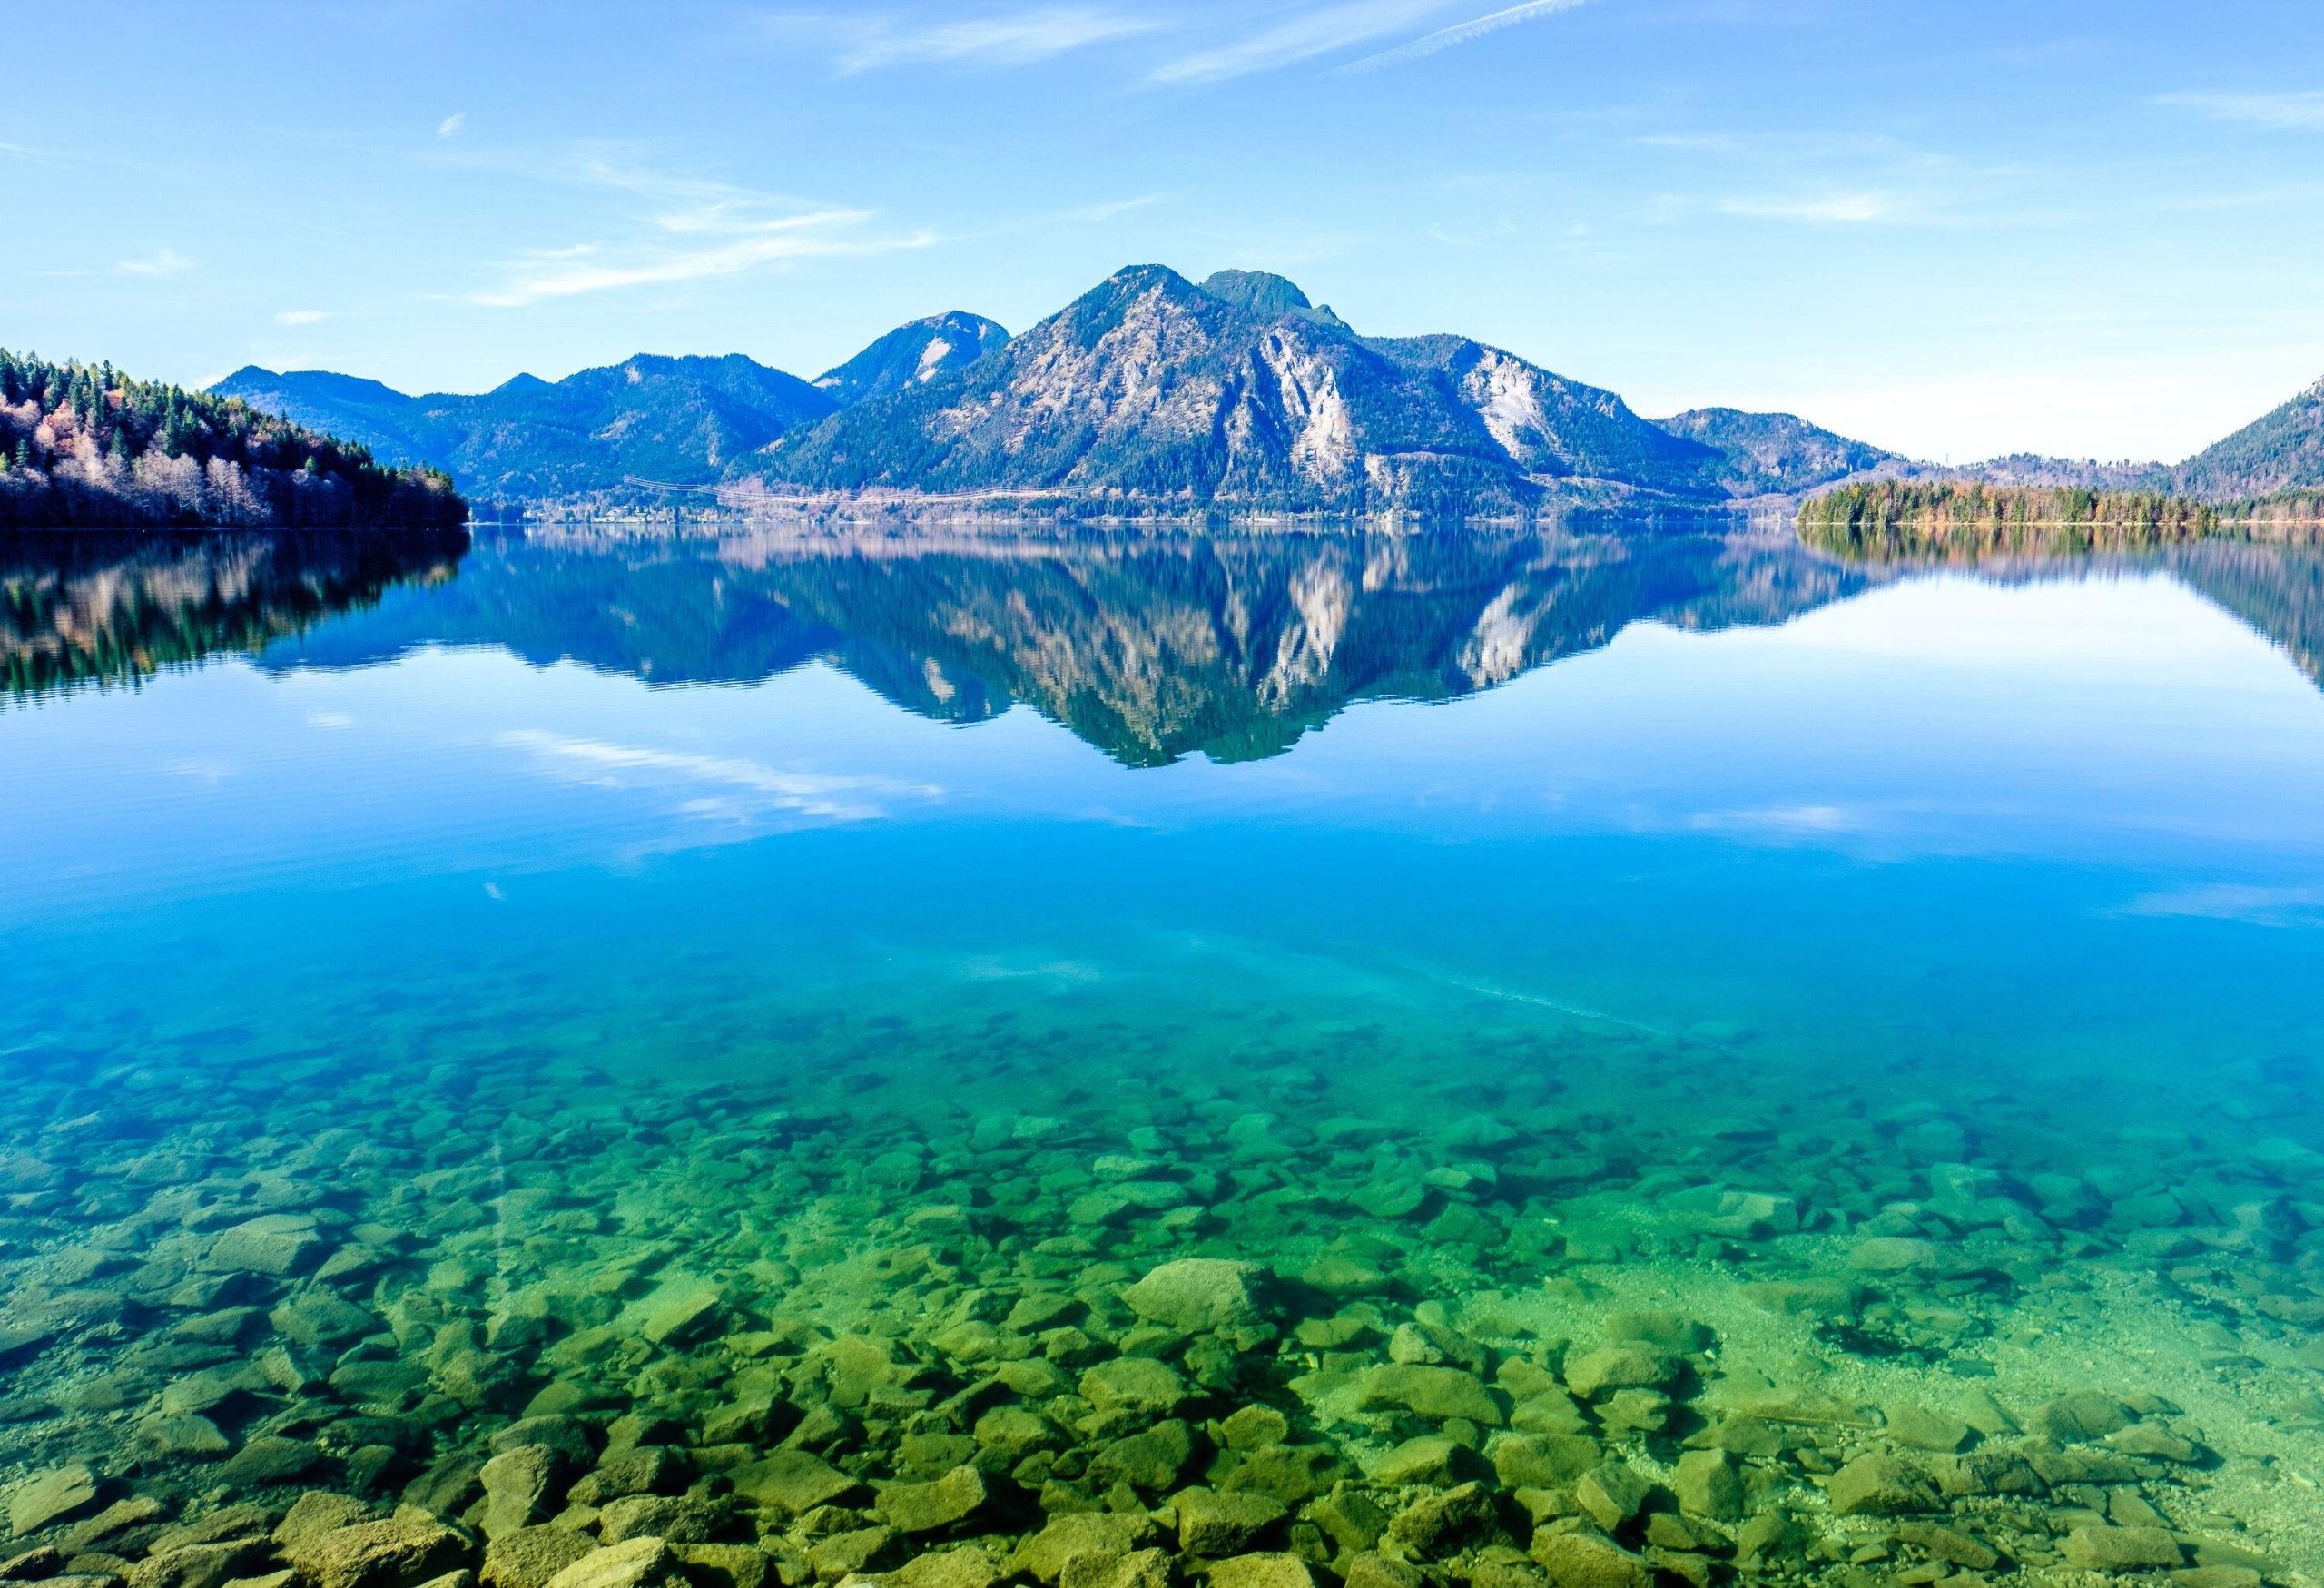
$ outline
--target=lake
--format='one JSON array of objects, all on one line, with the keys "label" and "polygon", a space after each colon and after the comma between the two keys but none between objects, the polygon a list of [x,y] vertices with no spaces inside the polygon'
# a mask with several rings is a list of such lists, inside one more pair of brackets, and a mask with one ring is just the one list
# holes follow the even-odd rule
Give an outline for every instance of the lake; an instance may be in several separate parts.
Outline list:
[{"label": "lake", "polygon": [[[2186,1588],[2249,1588],[2324,1573],[2324,557],[2245,545],[1956,567],[1841,563],[1774,535],[1709,537],[1609,521],[1563,531],[1039,537],[1003,528],[431,538],[22,537],[0,542],[1,942],[0,1464],[22,1549],[58,1548],[44,1572],[192,1588],[252,1576],[282,1511],[351,1495],[410,1556],[513,1588],[893,1581],[907,1588],[1157,1588],[1175,1572],[1226,1588],[1604,1585],[1793,1574],[1870,1585],[2177,1569]],[[619,1579],[570,1576],[591,1542],[662,1538]],[[294,1525],[282,1551],[318,1588],[375,1588],[371,1565],[300,1559]]]}]

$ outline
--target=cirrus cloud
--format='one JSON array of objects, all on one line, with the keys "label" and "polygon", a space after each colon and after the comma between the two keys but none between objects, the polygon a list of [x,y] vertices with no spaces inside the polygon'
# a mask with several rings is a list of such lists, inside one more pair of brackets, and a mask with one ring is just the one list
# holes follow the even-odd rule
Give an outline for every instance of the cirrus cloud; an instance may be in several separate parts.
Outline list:
[{"label": "cirrus cloud", "polygon": [[2156,96],[2155,104],[2194,111],[2211,120],[2276,130],[2324,131],[2324,89],[2271,93],[2219,93],[2179,92]]},{"label": "cirrus cloud", "polygon": [[666,285],[724,277],[816,258],[858,257],[930,246],[938,240],[931,231],[881,234],[869,229],[876,212],[854,207],[821,205],[716,181],[659,173],[595,156],[581,162],[572,179],[623,195],[636,206],[620,222],[627,237],[611,242],[598,240],[528,249],[502,262],[502,281],[465,294],[469,301],[484,307],[515,309],[551,301],[642,286]]},{"label": "cirrus cloud", "polygon": [[998,12],[929,24],[914,24],[892,17],[788,14],[766,18],[767,26],[780,35],[808,37],[828,44],[834,53],[834,68],[843,75],[918,64],[1009,69],[1036,64],[1092,46],[1156,31],[1159,24],[1108,11],[1075,6],[1053,6],[1010,12]]}]

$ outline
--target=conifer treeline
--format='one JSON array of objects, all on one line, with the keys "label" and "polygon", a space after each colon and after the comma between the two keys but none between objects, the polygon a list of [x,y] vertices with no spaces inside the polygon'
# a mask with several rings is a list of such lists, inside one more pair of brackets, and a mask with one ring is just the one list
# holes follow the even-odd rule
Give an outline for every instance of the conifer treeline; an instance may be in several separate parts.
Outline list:
[{"label": "conifer treeline", "polygon": [[359,445],[343,443],[227,398],[129,378],[108,364],[55,363],[0,350],[0,527],[447,527],[465,523],[468,511],[446,474],[427,468],[398,469],[381,466]]},{"label": "conifer treeline", "polygon": [[2216,508],[2160,492],[2093,490],[2071,487],[2003,486],[1977,480],[1882,480],[1845,486],[1806,501],[1799,509],[1797,526],[1802,540],[1826,549],[1878,555],[1935,551],[2005,551],[2035,548],[2152,545],[2204,538],[2219,531]]},{"label": "conifer treeline", "polygon": [[1876,556],[2140,547],[2215,538],[2282,542],[2324,541],[2324,492],[2302,491],[2214,505],[2157,491],[2099,490],[2073,487],[1996,485],[1980,480],[1888,480],[1850,484],[1809,499],[1799,509],[1796,524],[1803,541],[1827,550]]}]

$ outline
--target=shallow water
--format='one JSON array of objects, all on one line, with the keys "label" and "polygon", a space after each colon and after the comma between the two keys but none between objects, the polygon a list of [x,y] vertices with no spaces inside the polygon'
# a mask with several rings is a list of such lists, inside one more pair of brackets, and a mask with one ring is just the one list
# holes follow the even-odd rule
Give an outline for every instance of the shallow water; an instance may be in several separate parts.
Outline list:
[{"label": "shallow water", "polygon": [[[456,549],[248,541],[24,543],[8,561],[5,865],[0,1458],[41,1497],[15,1518],[54,1571],[199,1588],[290,1565],[318,1588],[383,1588],[462,1565],[520,1588],[626,1534],[665,1537],[676,1553],[572,1567],[734,1588],[901,1571],[906,1584],[1059,1577],[1064,1514],[1115,1514],[1065,1588],[1209,1576],[1220,1588],[1787,1576],[1870,1582],[2181,1569],[2194,1588],[2315,1579],[2324,1480],[2324,582],[2313,554],[2202,547],[2155,558],[1939,569],[1839,565],[1783,544],[1637,532],[1544,537],[1113,539],[539,537]],[[261,1541],[303,1490],[406,1503],[407,1558],[347,1566],[300,1531]],[[498,1443],[570,1446],[531,1476],[478,1466]],[[88,1533],[105,1504],[142,1495],[168,1513]],[[1260,1497],[1221,1524],[1187,1488]],[[1118,1357],[1167,1365],[1128,1389]]]}]

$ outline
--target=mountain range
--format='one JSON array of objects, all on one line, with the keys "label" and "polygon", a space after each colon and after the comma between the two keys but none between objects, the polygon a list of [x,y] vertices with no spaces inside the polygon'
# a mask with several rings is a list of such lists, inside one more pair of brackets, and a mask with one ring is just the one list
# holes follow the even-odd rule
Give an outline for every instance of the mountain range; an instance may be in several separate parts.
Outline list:
[{"label": "mountain range", "polygon": [[408,396],[373,380],[321,371],[237,370],[212,390],[365,444],[382,459],[434,460],[473,498],[532,502],[596,494],[743,486],[779,495],[892,493],[1178,508],[1516,509],[1551,498],[1705,504],[1793,492],[1904,459],[1789,417],[1709,409],[1658,425],[1615,396],[1463,336],[1364,337],[1278,274],[1227,270],[1197,284],[1159,265],[1119,271],[1018,338],[985,317],[953,311],[901,326],[811,383],[743,358],[638,357],[550,382],[523,374],[484,394]]},{"label": "mountain range", "polygon": [[1824,429],[1795,416],[1708,407],[1655,420],[1637,415],[1618,396],[1461,335],[1367,337],[1279,274],[1226,270],[1197,283],[1157,264],[1125,268],[1016,338],[990,319],[955,311],[901,325],[810,382],[743,357],[637,357],[550,382],[523,374],[484,394],[408,396],[372,380],[320,371],[238,370],[212,390],[369,447],[385,462],[434,462],[472,498],[521,504],[691,491],[753,502],[856,498],[1135,510],[1255,509],[1521,512],[1550,502],[1716,508],[1872,476],[1969,476],[2001,482],[2171,490],[2218,501],[2324,484],[2324,381],[2182,464],[2106,464],[2021,455],[1946,470]]}]

